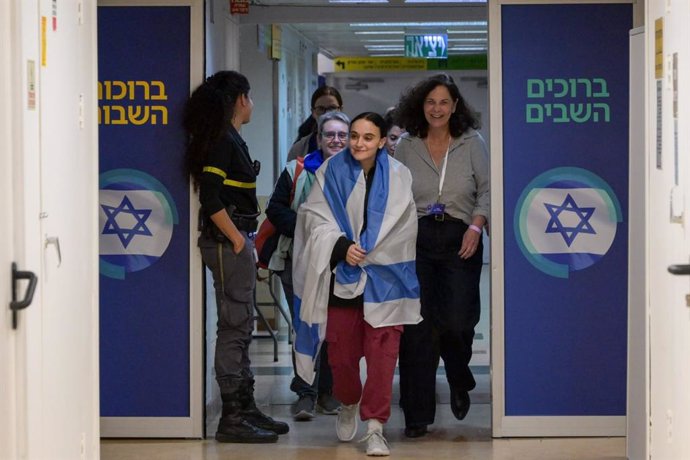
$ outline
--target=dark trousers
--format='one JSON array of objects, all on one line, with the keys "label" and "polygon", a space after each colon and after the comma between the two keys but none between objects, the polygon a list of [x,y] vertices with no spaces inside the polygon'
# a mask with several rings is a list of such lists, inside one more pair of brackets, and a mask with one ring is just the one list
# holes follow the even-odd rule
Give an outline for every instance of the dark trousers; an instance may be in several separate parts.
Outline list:
[{"label": "dark trousers", "polygon": [[399,363],[401,401],[407,426],[433,424],[436,404],[435,395],[436,373],[440,357],[444,362],[448,383],[459,391],[468,391],[474,388],[476,383],[469,367],[475,328],[480,316],[479,282],[481,273],[483,248],[481,242],[476,253],[469,259],[461,259],[458,254],[467,225],[457,220],[438,222],[428,216],[419,220],[416,266],[421,292],[421,314],[424,320],[416,325],[406,325],[401,340]]},{"label": "dark trousers", "polygon": [[245,246],[239,254],[235,254],[231,243],[227,241],[220,243],[210,238],[200,237],[199,244],[202,258],[213,274],[218,316],[214,366],[217,380],[233,377],[252,376],[248,348],[251,341],[253,328],[253,295],[256,279],[256,269],[253,243],[243,231],[245,238]]},{"label": "dark trousers", "polygon": [[[293,378],[291,382],[290,389],[299,396],[309,395],[315,398],[321,394],[332,394],[333,378],[331,369],[329,365],[327,350],[329,345],[325,342],[321,345],[321,350],[316,365],[316,373],[314,381],[312,385],[310,385],[297,375],[294,349],[292,350]],[[285,269],[277,273],[280,278],[284,293],[289,306],[290,314],[294,323],[294,312],[293,308],[294,298],[294,293],[292,281],[292,263],[290,259],[285,260]]]}]

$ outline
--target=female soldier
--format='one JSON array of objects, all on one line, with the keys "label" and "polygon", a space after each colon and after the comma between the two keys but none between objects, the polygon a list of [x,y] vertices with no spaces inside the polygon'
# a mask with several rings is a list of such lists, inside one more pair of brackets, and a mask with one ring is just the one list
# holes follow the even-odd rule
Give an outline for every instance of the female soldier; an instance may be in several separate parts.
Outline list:
[{"label": "female soldier", "polygon": [[400,378],[401,402],[406,422],[405,434],[409,437],[423,436],[435,417],[435,383],[439,356],[443,358],[451,395],[451,409],[456,418],[463,419],[470,407],[469,391],[475,387],[475,381],[469,368],[475,327],[480,315],[479,283],[482,266],[482,229],[486,223],[489,209],[488,156],[484,141],[476,130],[478,124],[451,77],[441,74],[422,81],[403,96],[398,106],[398,118],[410,134],[402,138],[396,149],[396,158],[409,168],[413,177],[412,189],[419,219],[419,231],[417,239],[417,271],[421,291],[422,323],[405,327],[400,350]]},{"label": "female soldier", "polygon": [[239,133],[241,126],[251,120],[253,103],[249,95],[250,86],[245,76],[233,71],[221,71],[210,77],[193,92],[185,107],[184,125],[190,137],[186,153],[186,169],[199,193],[201,205],[200,224],[203,229],[198,241],[203,261],[213,273],[218,313],[215,365],[216,377],[220,390],[223,408],[215,440],[222,442],[275,442],[279,435],[289,431],[288,425],[274,420],[259,411],[253,398],[254,381],[247,349],[251,341],[253,312],[253,293],[256,277],[253,243],[248,235],[256,230],[258,211],[256,192],[256,180],[259,170],[259,163],[251,160],[246,144]]}]

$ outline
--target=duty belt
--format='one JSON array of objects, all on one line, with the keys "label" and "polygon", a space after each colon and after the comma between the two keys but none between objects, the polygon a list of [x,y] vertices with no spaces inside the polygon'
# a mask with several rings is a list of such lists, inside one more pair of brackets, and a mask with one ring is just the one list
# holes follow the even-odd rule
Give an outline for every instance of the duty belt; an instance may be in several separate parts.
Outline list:
[{"label": "duty belt", "polygon": [[232,222],[234,223],[238,230],[247,232],[248,233],[256,232],[258,226],[258,222],[257,218],[259,215],[259,213],[250,215],[240,215],[234,212],[231,217]]}]

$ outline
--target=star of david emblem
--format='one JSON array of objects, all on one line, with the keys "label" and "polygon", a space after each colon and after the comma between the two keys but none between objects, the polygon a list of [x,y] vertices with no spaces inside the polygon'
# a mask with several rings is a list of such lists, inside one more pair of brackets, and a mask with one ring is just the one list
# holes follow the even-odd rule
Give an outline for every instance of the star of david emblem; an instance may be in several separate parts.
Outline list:
[{"label": "star of david emblem", "polygon": [[[120,204],[116,207],[101,205],[107,217],[107,220],[103,229],[102,234],[116,234],[126,249],[128,245],[136,235],[153,236],[146,224],[146,222],[152,211],[151,209],[135,209],[129,198],[125,195]],[[126,216],[120,218],[121,226],[118,222],[118,216],[123,214],[131,216],[134,220],[134,225],[130,228],[123,227],[127,223],[132,220]]]},{"label": "star of david emblem", "polygon": [[[551,216],[544,233],[560,233],[569,248],[579,233],[592,234],[597,234],[589,222],[596,208],[594,207],[579,207],[570,194],[568,194],[561,205],[546,203],[544,205]],[[566,221],[569,223],[573,222],[572,216],[565,215],[561,216],[562,213],[572,213],[579,222],[574,226],[565,226],[560,217],[571,217]]]}]

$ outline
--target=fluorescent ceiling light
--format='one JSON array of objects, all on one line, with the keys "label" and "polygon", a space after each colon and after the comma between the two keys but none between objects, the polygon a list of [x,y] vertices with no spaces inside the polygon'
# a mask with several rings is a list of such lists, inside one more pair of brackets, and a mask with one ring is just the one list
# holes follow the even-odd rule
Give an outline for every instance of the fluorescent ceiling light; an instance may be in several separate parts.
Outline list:
[{"label": "fluorescent ceiling light", "polygon": [[470,30],[467,29],[463,30],[447,30],[448,35],[449,34],[487,34],[487,30]]},{"label": "fluorescent ceiling light", "polygon": [[487,47],[472,47],[458,46],[456,47],[450,47],[449,46],[448,51],[485,51]]},{"label": "fluorescent ceiling light", "polygon": [[486,43],[487,39],[485,38],[449,38],[448,41],[450,43],[467,43],[471,42],[480,43]]},{"label": "fluorescent ceiling light", "polygon": [[365,39],[361,40],[362,42],[369,43],[400,43],[402,42],[402,38],[392,38],[388,39]]},{"label": "fluorescent ceiling light", "polygon": [[390,35],[399,34],[401,35],[405,33],[405,32],[401,30],[396,30],[380,31],[376,30],[378,31],[355,31],[354,34],[359,35]]},{"label": "fluorescent ceiling light", "polygon": [[427,28],[436,27],[464,27],[468,26],[472,27],[487,26],[487,21],[462,21],[460,22],[399,22],[363,23],[351,23],[349,27],[423,27]]},{"label": "fluorescent ceiling light", "polygon": [[365,48],[369,50],[404,50],[404,45],[364,45]]},{"label": "fluorescent ceiling light", "polygon": [[374,54],[370,54],[371,57],[403,57],[403,55],[399,53],[387,53],[381,54],[378,53]]},{"label": "fluorescent ceiling light", "polygon": [[405,0],[405,3],[485,3],[488,1],[486,0]]},{"label": "fluorescent ceiling light", "polygon": [[357,3],[388,3],[388,0],[329,0],[329,3],[350,3],[348,4]]}]

